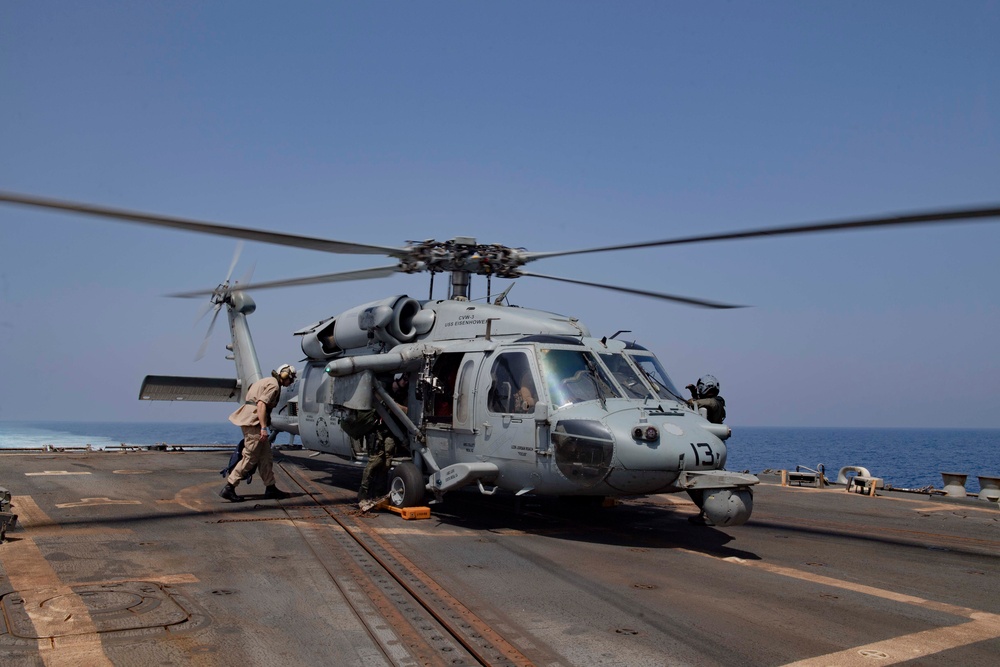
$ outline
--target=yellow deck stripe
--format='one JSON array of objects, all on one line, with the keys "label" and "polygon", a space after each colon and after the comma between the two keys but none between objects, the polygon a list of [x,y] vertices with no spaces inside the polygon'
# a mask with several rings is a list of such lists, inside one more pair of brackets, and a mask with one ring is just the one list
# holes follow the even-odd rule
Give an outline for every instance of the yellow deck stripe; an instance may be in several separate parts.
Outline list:
[{"label": "yellow deck stripe", "polygon": [[26,529],[36,529],[40,528],[53,529],[61,529],[62,527],[51,519],[37,504],[30,496],[13,496],[12,501],[13,513],[18,516],[18,525]]},{"label": "yellow deck stripe", "polygon": [[856,665],[889,665],[907,662],[959,647],[1000,637],[1000,616],[977,612],[971,622],[922,631],[799,661],[788,664],[797,667],[823,667],[834,665],[850,667]]},{"label": "yellow deck stripe", "polygon": [[[111,667],[112,663],[104,652],[101,641],[84,602],[67,586],[63,585],[57,574],[44,557],[32,538],[18,536],[17,540],[8,541],[0,551],[0,563],[7,575],[12,587],[24,601],[24,608],[38,635],[48,636],[70,632],[71,636],[63,636],[38,640],[39,654],[47,667],[76,667],[83,665],[98,667]],[[42,603],[57,596],[63,596],[58,610],[45,608]]]},{"label": "yellow deck stripe", "polygon": [[[884,640],[790,663],[796,667],[813,667],[865,665],[889,665],[912,660],[970,644],[1000,638],[1000,615],[988,613],[977,610],[838,579],[810,572],[763,562],[731,557],[723,561],[813,583],[851,591],[970,619],[970,621],[951,626],[940,627]],[[682,549],[686,553],[703,557],[717,558],[710,554]]]}]

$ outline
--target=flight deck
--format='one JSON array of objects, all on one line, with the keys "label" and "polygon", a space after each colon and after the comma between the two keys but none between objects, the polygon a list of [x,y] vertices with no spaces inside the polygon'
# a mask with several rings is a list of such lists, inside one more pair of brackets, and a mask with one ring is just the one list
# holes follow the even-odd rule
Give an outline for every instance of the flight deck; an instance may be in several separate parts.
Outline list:
[{"label": "flight deck", "polygon": [[261,481],[239,487],[246,501],[232,504],[217,497],[229,451],[0,453],[0,485],[10,490],[17,523],[0,546],[0,662],[4,665],[581,665],[924,665],[993,664],[1000,651],[1000,511],[994,502],[909,494],[847,492],[842,485],[823,489],[782,485],[766,474],[755,490],[753,517],[743,526],[723,529],[690,523],[699,510],[684,494],[632,497],[609,507],[586,502],[454,492],[432,508],[430,519],[408,520],[389,512],[360,513],[355,502],[361,471],[307,451],[286,450],[276,454],[277,485],[293,494],[288,500],[264,500]]}]

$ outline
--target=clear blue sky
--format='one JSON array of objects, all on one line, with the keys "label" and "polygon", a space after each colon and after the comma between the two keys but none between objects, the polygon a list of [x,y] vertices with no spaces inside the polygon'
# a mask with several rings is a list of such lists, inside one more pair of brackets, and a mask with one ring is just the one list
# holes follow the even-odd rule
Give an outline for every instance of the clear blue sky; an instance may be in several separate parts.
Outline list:
[{"label": "clear blue sky", "polygon": [[[1000,2],[683,2],[296,2],[4,2],[0,13],[0,189],[381,245],[461,235],[540,251],[604,245],[691,234],[1000,201]],[[709,372],[720,378],[732,425],[1000,426],[1000,307],[997,296],[1000,223],[747,241],[559,258],[531,265],[539,272],[754,305],[741,311],[707,311],[524,278],[510,293],[514,303],[579,316],[597,336],[624,329],[659,354],[679,385]],[[138,403],[138,387],[145,373],[227,376],[225,326],[218,326],[206,359],[193,363],[207,320],[194,327],[199,302],[162,298],[165,293],[213,286],[225,276],[235,243],[229,240],[0,206],[0,419],[222,420],[228,406]],[[426,295],[426,277],[397,276],[383,280],[258,293],[252,327],[263,366],[301,360],[294,329],[387,294]],[[237,274],[256,261],[255,280],[267,280],[385,265],[383,258],[330,255],[250,243]],[[486,288],[475,278],[473,297]]]}]

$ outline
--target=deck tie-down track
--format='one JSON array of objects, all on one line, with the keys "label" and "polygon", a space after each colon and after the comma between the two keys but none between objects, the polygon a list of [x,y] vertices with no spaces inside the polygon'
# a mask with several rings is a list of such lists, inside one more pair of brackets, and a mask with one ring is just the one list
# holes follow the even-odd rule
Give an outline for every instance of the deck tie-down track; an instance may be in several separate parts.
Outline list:
[{"label": "deck tie-down track", "polygon": [[[397,662],[401,656],[392,654],[395,648],[379,621],[384,619],[418,664],[531,666],[534,662],[372,529],[342,511],[327,490],[285,466],[277,464],[294,483],[317,504],[313,505],[282,506],[306,540],[391,661]],[[318,520],[328,523],[331,519],[340,530],[318,532],[309,530],[309,525]],[[351,560],[334,560],[333,547]],[[368,618],[368,612],[374,604],[380,618]],[[356,587],[361,587],[368,600],[358,600]],[[345,563],[355,576],[346,577]]]}]

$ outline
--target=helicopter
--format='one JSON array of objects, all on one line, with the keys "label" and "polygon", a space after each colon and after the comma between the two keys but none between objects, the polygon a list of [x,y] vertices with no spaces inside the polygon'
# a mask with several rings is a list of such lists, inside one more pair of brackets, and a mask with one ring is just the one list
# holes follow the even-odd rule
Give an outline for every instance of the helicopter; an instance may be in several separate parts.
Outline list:
[{"label": "helicopter", "polygon": [[[172,294],[184,298],[207,298],[214,311],[208,334],[224,308],[228,319],[235,379],[147,375],[140,389],[139,400],[241,401],[250,385],[263,377],[247,319],[257,308],[248,291],[385,277],[397,272],[430,274],[429,299],[399,294],[353,307],[295,330],[303,355],[301,374],[281,392],[270,429],[299,437],[304,448],[328,454],[356,466],[368,461],[364,439],[350,435],[348,425],[358,412],[374,410],[406,450],[393,458],[387,479],[389,504],[401,508],[441,501],[446,493],[471,486],[482,494],[504,493],[598,498],[686,492],[701,511],[695,521],[723,527],[743,525],[752,515],[755,475],[726,470],[728,426],[713,422],[685,400],[654,353],[637,343],[596,336],[575,317],[510,305],[507,290],[493,298],[490,280],[530,278],[553,280],[705,308],[726,309],[740,305],[536,273],[522,268],[528,263],[550,257],[740,239],[912,225],[991,220],[1000,217],[1000,207],[968,208],[755,229],[565,251],[535,252],[460,236],[447,241],[412,241],[400,247],[370,245],[219,224],[0,191],[0,202],[332,253],[385,255],[397,260],[394,265],[271,282],[230,281],[238,253],[225,280],[213,289]],[[474,274],[487,278],[487,302],[470,301],[470,279]],[[448,298],[433,299],[435,274],[448,275]],[[405,396],[392,396],[387,387],[401,375],[409,379]]]}]

